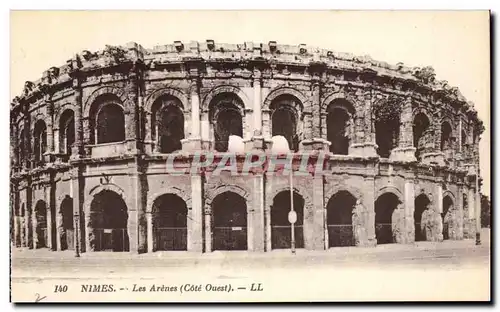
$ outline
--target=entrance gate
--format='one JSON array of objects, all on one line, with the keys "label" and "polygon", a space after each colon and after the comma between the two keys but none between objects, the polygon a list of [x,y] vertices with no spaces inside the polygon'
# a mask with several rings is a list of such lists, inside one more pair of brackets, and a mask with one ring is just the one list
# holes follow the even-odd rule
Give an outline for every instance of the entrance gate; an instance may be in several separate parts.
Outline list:
[{"label": "entrance gate", "polygon": [[96,251],[113,251],[118,252],[125,251],[129,251],[129,241],[127,229],[127,220],[128,218],[127,207],[122,197],[113,191],[105,190],[94,196],[90,209],[91,213],[90,220],[89,235],[91,247]]},{"label": "entrance gate", "polygon": [[212,230],[213,246],[213,250],[247,250],[247,208],[245,199],[237,194],[230,191],[217,195],[212,202],[213,220],[213,226]]},{"label": "entrance gate", "polygon": [[[288,215],[291,209],[290,200],[290,190],[286,191],[282,191],[275,196],[271,210],[271,245],[272,249],[287,249],[291,248],[291,226],[288,219]],[[295,230],[295,248],[304,248],[303,221],[303,212],[304,200],[300,195],[295,192],[293,193],[294,209],[297,215],[297,220],[294,226]]]}]

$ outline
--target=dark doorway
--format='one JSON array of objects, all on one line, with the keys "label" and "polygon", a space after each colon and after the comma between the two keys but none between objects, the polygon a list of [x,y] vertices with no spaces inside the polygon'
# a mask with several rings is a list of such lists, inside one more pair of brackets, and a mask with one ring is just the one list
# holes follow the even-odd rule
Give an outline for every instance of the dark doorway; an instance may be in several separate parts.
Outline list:
[{"label": "dark doorway", "polygon": [[414,222],[415,228],[415,241],[426,241],[427,239],[426,234],[425,225],[422,221],[422,216],[428,208],[430,201],[425,194],[420,194],[415,200]]},{"label": "dark doorway", "polygon": [[174,194],[165,194],[156,199],[153,205],[153,220],[154,242],[154,250],[187,250],[187,206],[183,199]]},{"label": "dark doorway", "polygon": [[61,203],[62,224],[61,245],[61,250],[69,249],[70,250],[74,250],[75,236],[74,230],[73,211],[73,199],[67,195]]},{"label": "dark doorway", "polygon": [[348,154],[349,143],[348,126],[349,128],[350,117],[346,109],[338,107],[334,107],[330,106],[329,111],[327,117],[327,138],[329,142],[331,142],[330,148],[330,152],[334,154],[344,155]]},{"label": "dark doorway", "polygon": [[46,152],[47,144],[47,134],[46,125],[44,121],[42,120],[38,120],[35,125],[34,132],[34,158],[35,164],[36,166],[41,165],[44,161],[44,153]]},{"label": "dark doorway", "polygon": [[36,244],[35,248],[46,248],[48,239],[47,224],[47,207],[45,201],[39,200],[35,207],[36,229],[37,238],[38,242]]},{"label": "dark doorway", "polygon": [[220,110],[217,116],[214,133],[215,139],[215,149],[220,152],[227,152],[228,148],[229,136],[234,135],[241,137],[243,136],[242,117],[239,111],[236,107],[227,107]]},{"label": "dark doorway", "polygon": [[153,137],[156,138],[156,144],[158,144],[156,151],[163,153],[171,153],[182,149],[181,139],[184,139],[184,115],[180,107],[173,103],[178,103],[178,100],[169,100],[174,101],[171,105],[170,102],[159,108],[155,108],[153,112]]},{"label": "dark doorway", "polygon": [[329,247],[355,246],[355,241],[353,229],[353,221],[352,219],[353,209],[356,203],[355,197],[347,191],[340,191],[333,195],[328,202],[327,209],[327,223],[329,243]]},{"label": "dark doorway", "polygon": [[378,197],[375,203],[375,229],[377,244],[387,244],[396,242],[394,237],[392,220],[394,211],[396,210],[400,202],[398,198],[395,194],[391,193],[385,193]]},{"label": "dark doorway", "polygon": [[[272,249],[286,249],[291,248],[291,225],[288,220],[288,215],[291,209],[291,205],[290,190],[279,192],[274,198],[271,210],[271,239],[272,243],[271,245]],[[293,194],[293,200],[294,210],[297,215],[297,220],[294,226],[295,238],[295,248],[304,248],[303,221],[304,198],[295,192]]]},{"label": "dark doorway", "polygon": [[237,194],[229,191],[218,195],[214,199],[212,203],[213,221],[212,226],[213,238],[213,250],[247,250],[247,208],[245,199]]},{"label": "dark doorway", "polygon": [[413,137],[414,141],[413,143],[416,150],[415,155],[417,160],[421,161],[421,156],[426,149],[426,146],[432,139],[430,131],[430,122],[426,115],[422,113],[420,113],[415,116],[413,124]]},{"label": "dark doorway", "polygon": [[230,135],[233,135],[241,137],[243,136],[243,128],[244,106],[243,102],[236,94],[228,92],[223,92],[214,97],[210,102],[209,107],[209,119],[213,128],[214,144],[215,150],[219,152],[228,152],[228,144]]},{"label": "dark doorway", "polygon": [[443,211],[441,215],[442,219],[443,229],[443,240],[448,240],[449,238],[451,216],[451,212],[453,208],[453,201],[449,196],[445,196],[443,200]]},{"label": "dark doorway", "polygon": [[275,110],[272,115],[272,136],[276,136],[278,135],[282,136],[287,140],[289,147],[290,151],[297,151],[298,147],[298,139],[296,135],[296,123],[297,125],[295,114],[291,108],[285,105],[281,105]]},{"label": "dark doorway", "polygon": [[107,103],[103,105],[98,113],[97,118],[96,130],[97,144],[109,143],[116,142],[121,142],[125,140],[125,128],[124,113],[122,108],[120,105],[113,103]]},{"label": "dark doorway", "polygon": [[127,229],[127,220],[128,218],[127,207],[122,197],[113,191],[105,190],[94,196],[90,210],[91,211],[89,232],[90,240],[90,244],[95,251],[113,251],[118,252],[125,251],[129,251],[129,239]]},{"label": "dark doorway", "polygon": [[74,113],[72,110],[68,109],[62,113],[60,120],[59,130],[60,140],[60,149],[61,153],[67,155],[71,155],[72,146],[75,141],[75,132]]}]

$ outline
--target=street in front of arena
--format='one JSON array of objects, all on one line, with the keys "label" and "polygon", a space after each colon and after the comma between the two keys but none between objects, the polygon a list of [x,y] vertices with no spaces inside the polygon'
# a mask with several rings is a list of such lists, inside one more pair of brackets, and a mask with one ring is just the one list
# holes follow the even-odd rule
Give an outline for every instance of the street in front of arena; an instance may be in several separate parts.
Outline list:
[{"label": "street in front of arena", "polygon": [[[291,292],[297,300],[308,298],[315,300],[334,297],[350,300],[422,300],[488,300],[490,293],[490,258],[489,231],[483,230],[481,245],[476,246],[473,240],[434,242],[419,242],[412,245],[388,244],[371,248],[349,247],[332,248],[326,251],[310,251],[299,249],[295,255],[288,250],[280,250],[264,253],[252,253],[243,251],[217,252],[203,254],[184,252],[158,252],[146,254],[110,253],[102,252],[84,253],[77,259],[71,251],[55,253],[47,250],[14,250],[12,254],[12,284],[47,285],[37,289],[37,293],[55,301],[64,300],[64,293],[56,294],[54,288],[68,286],[72,292],[88,292],[89,300],[100,300],[90,287],[97,287],[98,292],[111,287],[112,293],[129,292],[131,301],[138,292],[147,292],[151,297],[141,297],[156,301],[191,300],[210,301],[225,300],[250,301],[268,298],[277,301],[289,300]],[[28,289],[15,287],[24,293],[16,295],[24,301],[35,299]],[[414,287],[408,288],[409,279]]]}]

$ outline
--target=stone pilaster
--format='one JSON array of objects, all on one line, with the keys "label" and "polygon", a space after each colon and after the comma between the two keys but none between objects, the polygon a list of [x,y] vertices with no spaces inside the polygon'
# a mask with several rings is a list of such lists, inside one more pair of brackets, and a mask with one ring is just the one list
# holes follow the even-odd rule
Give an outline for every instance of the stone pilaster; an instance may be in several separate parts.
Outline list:
[{"label": "stone pilaster", "polygon": [[374,124],[372,116],[372,91],[370,90],[365,92],[361,98],[362,100],[360,106],[365,110],[356,112],[363,115],[358,117],[363,119],[364,129],[364,138],[363,142],[358,142],[353,138],[351,136],[351,143],[349,147],[349,155],[365,157],[378,157],[377,151],[377,147],[375,139],[375,131]]},{"label": "stone pilaster", "polygon": [[[80,158],[83,154],[83,148],[84,136],[82,114],[82,105],[83,107],[82,98],[81,79],[76,72],[73,81],[74,99],[76,108],[74,112],[75,139],[72,149],[71,154],[71,159],[76,159]],[[90,131],[90,128],[87,128],[88,132]]]},{"label": "stone pilaster", "polygon": [[154,251],[154,240],[153,221],[153,215],[151,211],[147,211],[149,212],[146,212],[146,217],[147,237],[147,252],[150,253]]},{"label": "stone pilaster", "polygon": [[390,158],[392,161],[407,162],[415,162],[416,160],[415,153],[416,149],[413,145],[413,114],[412,107],[411,98],[407,98],[404,103],[403,108],[401,115],[401,121],[399,135],[399,143],[397,147],[391,151]]},{"label": "stone pilaster", "polygon": [[312,182],[313,196],[312,200],[314,204],[310,207],[305,206],[304,227],[304,238],[305,248],[309,250],[325,250],[325,233],[324,229],[325,221],[325,206],[324,202],[323,177],[322,175],[313,176]]},{"label": "stone pilaster", "polygon": [[19,162],[20,158],[19,156],[20,150],[19,142],[18,138],[19,134],[19,130],[17,125],[13,119],[13,117],[11,117],[10,128],[11,133],[10,138],[10,153],[11,163],[12,169],[17,170],[18,170]]},{"label": "stone pilaster", "polygon": [[464,217],[463,196],[463,185],[458,183],[457,188],[457,193],[455,205],[456,207],[455,211],[456,213],[455,219],[456,223],[456,227],[454,232],[454,236],[450,238],[456,240],[462,240],[464,236]]},{"label": "stone pilaster", "polygon": [[211,133],[209,116],[209,112],[208,108],[203,108],[201,114],[201,120],[200,124],[201,128],[201,140],[202,148],[203,150],[207,150],[211,149],[212,145],[211,138]]},{"label": "stone pilaster", "polygon": [[[265,197],[264,202],[264,211],[265,233],[265,251],[272,251],[272,237],[271,218],[271,214],[272,198]],[[272,178],[272,172],[267,172],[265,175],[265,194],[270,194],[272,191],[272,184],[269,179]]]},{"label": "stone pilaster", "polygon": [[441,124],[435,120],[441,120],[439,115],[433,118],[430,122],[429,128],[424,135],[425,135],[425,148],[422,154],[421,159],[422,163],[427,164],[432,164],[440,166],[445,166],[444,157],[444,153],[440,150],[441,134]]},{"label": "stone pilaster", "polygon": [[55,151],[54,140],[54,130],[53,122],[54,108],[54,104],[52,100],[50,95],[46,95],[45,97],[45,101],[47,105],[47,115],[45,119],[46,126],[47,144],[46,153],[45,151],[44,158],[45,162],[51,162],[52,160],[53,155]]},{"label": "stone pilaster", "polygon": [[475,208],[476,210],[475,201],[475,193],[473,188],[469,188],[468,191],[468,197],[467,195],[468,203],[468,224],[467,229],[468,227],[468,233],[467,238],[471,239],[475,237]]},{"label": "stone pilaster", "polygon": [[197,68],[191,68],[190,71],[191,82],[190,83],[190,98],[191,114],[190,118],[191,124],[191,133],[189,137],[185,139],[181,140],[183,150],[188,151],[195,151],[201,149],[202,141],[202,123],[200,119],[200,99],[199,90],[200,84],[199,77],[199,73]]},{"label": "stone pilaster", "polygon": [[[33,244],[33,249],[35,249],[39,248],[39,242],[37,228],[38,226],[37,214],[35,210],[36,206],[34,208],[32,205],[31,225],[32,240]],[[31,195],[32,197],[32,203],[35,203],[36,205],[36,198],[34,198],[35,194],[33,191]]]},{"label": "stone pilaster", "polygon": [[75,247],[75,251],[78,255],[80,251],[85,252],[89,252],[92,250],[90,244],[90,236],[93,231],[88,227],[90,223],[90,211],[83,212],[83,198],[81,190],[82,187],[81,184],[80,170],[77,166],[71,169],[70,176],[71,176],[70,187],[70,195],[72,199],[73,211],[74,237]]},{"label": "stone pilaster", "polygon": [[52,219],[52,212],[54,205],[54,199],[52,195],[51,197],[51,188],[50,184],[45,186],[45,197],[47,205],[46,210],[46,222],[47,240],[46,245],[49,250],[57,250],[57,246],[53,246]]},{"label": "stone pilaster", "polygon": [[319,77],[315,76],[312,82],[311,87],[312,96],[311,99],[311,113],[305,116],[309,118],[307,122],[309,129],[310,127],[309,134],[303,142],[301,142],[301,149],[308,150],[317,150],[328,151],[330,143],[322,136],[321,129],[322,119],[324,119],[326,125],[326,116],[322,116],[321,109],[321,83]]},{"label": "stone pilaster", "polygon": [[187,247],[188,251],[201,252],[203,251],[203,215],[204,211],[203,198],[203,177],[198,174],[191,174],[191,208],[188,212],[188,217],[187,224],[188,230],[187,243]]},{"label": "stone pilaster", "polygon": [[29,111],[29,104],[27,103],[23,103],[24,116],[24,133],[23,131],[24,139],[24,157],[25,155],[24,164],[24,168],[28,169],[29,168],[31,167],[32,149],[31,138],[30,128],[31,130],[31,115]]},{"label": "stone pilaster", "polygon": [[[56,236],[56,249],[54,250],[62,250],[62,245],[61,238],[63,233],[65,233],[65,231],[63,227],[63,223],[62,214],[59,208],[56,207],[55,216]],[[62,203],[58,203],[59,205]]]},{"label": "stone pilaster", "polygon": [[129,203],[127,203],[128,209],[128,217],[127,230],[129,238],[130,253],[142,253],[147,251],[147,234],[145,211],[145,206],[142,188],[143,190],[142,179],[142,173],[137,158],[134,162],[129,164],[129,187],[131,196],[128,195]]},{"label": "stone pilaster", "polygon": [[205,235],[204,240],[205,246],[205,252],[212,252],[212,210],[210,206],[208,205],[204,205],[204,211],[203,209],[204,219],[204,231]]},{"label": "stone pilaster", "polygon": [[262,133],[265,139],[270,140],[272,136],[271,133],[271,110],[269,109],[263,109],[261,110],[262,114]]},{"label": "stone pilaster", "polygon": [[364,227],[366,231],[366,240],[360,240],[359,246],[376,246],[377,243],[375,229],[375,184],[374,177],[370,176],[366,176],[363,191],[363,197],[362,204],[364,208],[363,216],[362,221],[364,223]]},{"label": "stone pilaster", "polygon": [[262,106],[262,74],[260,70],[254,70],[253,77],[253,88],[254,92],[253,111],[253,129],[259,133],[262,133],[262,110],[261,112]]},{"label": "stone pilaster", "polygon": [[414,181],[411,179],[406,179],[404,186],[404,217],[405,231],[403,239],[404,243],[413,243],[415,240],[415,231],[418,229],[415,229],[414,213],[415,211],[415,190]]},{"label": "stone pilaster", "polygon": [[139,63],[135,62],[134,63],[129,73],[129,78],[126,87],[127,99],[125,104],[124,102],[125,124],[125,139],[127,143],[127,151],[131,154],[137,154],[140,140],[139,131],[139,120],[140,116],[139,103],[139,91],[140,93],[139,84],[140,76]]},{"label": "stone pilaster", "polygon": [[435,201],[436,208],[436,212],[439,216],[439,219],[436,219],[436,223],[437,229],[436,228],[437,241],[443,241],[443,237],[444,221],[442,216],[443,212],[443,191],[442,186],[439,182],[438,184],[436,184],[435,194],[436,202]]},{"label": "stone pilaster", "polygon": [[26,192],[26,203],[25,212],[26,210],[25,219],[25,231],[26,247],[29,247],[30,249],[34,248],[34,242],[32,230],[33,209],[32,205],[33,201],[32,194],[32,187],[31,182],[28,178],[28,181],[27,186],[24,191]]},{"label": "stone pilaster", "polygon": [[263,252],[265,249],[265,220],[264,213],[265,215],[264,198],[264,178],[263,174],[259,173],[255,173],[253,177],[252,176],[253,182],[252,206],[251,213],[248,218],[249,222],[248,227],[249,232],[248,235],[252,241],[251,246],[249,243],[249,250],[259,252]]},{"label": "stone pilaster", "polygon": [[[263,115],[266,115],[262,111],[262,75],[261,70],[255,69],[253,75],[253,99],[252,116],[253,118],[252,123],[252,127],[249,127],[249,129],[253,129],[250,139],[245,140],[245,151],[259,150],[263,150],[270,146],[271,142],[265,133],[264,128]],[[268,116],[264,117],[268,119]]]}]

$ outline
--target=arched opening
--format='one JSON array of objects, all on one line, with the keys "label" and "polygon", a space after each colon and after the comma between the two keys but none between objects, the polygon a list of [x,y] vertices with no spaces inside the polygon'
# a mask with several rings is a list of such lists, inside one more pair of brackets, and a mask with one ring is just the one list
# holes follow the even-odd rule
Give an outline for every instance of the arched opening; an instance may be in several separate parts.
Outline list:
[{"label": "arched opening", "polygon": [[37,235],[37,240],[38,240],[35,244],[35,248],[46,248],[48,239],[47,224],[47,206],[44,200],[39,200],[36,204],[35,208],[36,228],[35,230]]},{"label": "arched opening", "polygon": [[394,224],[393,219],[394,212],[397,210],[400,201],[396,195],[392,193],[385,193],[379,196],[375,202],[375,229],[377,244],[387,244],[396,242],[395,234],[392,228],[397,224]]},{"label": "arched opening", "polygon": [[271,111],[271,122],[272,136],[283,136],[287,141],[291,151],[298,151],[299,143],[298,127],[299,117],[299,109],[301,109],[301,102],[293,96],[289,95],[281,95],[272,102],[270,107]]},{"label": "arched opening", "polygon": [[182,149],[181,140],[185,138],[184,129],[184,116],[181,102],[176,98],[169,96],[163,97],[155,101],[152,108],[152,125],[151,129],[152,133],[152,138],[155,138],[156,146],[155,150],[161,153],[171,153]]},{"label": "arched opening", "polygon": [[352,113],[347,110],[353,106],[350,103],[344,100],[336,100],[328,106],[328,112],[326,121],[327,125],[327,140],[331,143],[330,148],[330,152],[334,154],[347,155],[350,142],[351,122],[351,117]]},{"label": "arched opening", "polygon": [[96,144],[100,144],[117,142],[121,142],[125,140],[125,129],[124,112],[120,101],[118,97],[112,94],[106,94],[98,97],[92,105],[90,112],[91,140]]},{"label": "arched opening", "polygon": [[222,109],[217,116],[215,128],[215,149],[220,152],[227,152],[228,148],[229,136],[234,135],[241,137],[243,136],[242,123],[242,117],[238,110],[230,108]]},{"label": "arched opening", "polygon": [[214,135],[214,147],[217,152],[227,152],[228,148],[229,136],[234,135],[241,137],[243,136],[243,115],[244,117],[243,103],[239,97],[232,93],[221,93],[212,100],[209,105],[210,109],[209,114],[213,129]]},{"label": "arched opening", "polygon": [[374,107],[375,127],[377,150],[378,156],[385,158],[389,158],[392,150],[398,146],[400,123],[401,105],[397,100],[391,99],[387,101],[381,101]]},{"label": "arched opening", "polygon": [[104,105],[98,113],[97,118],[97,131],[96,135],[98,144],[106,143],[119,142],[123,141],[125,138],[125,133],[124,118],[123,109],[117,104],[110,103],[105,105]]},{"label": "arched opening", "polygon": [[425,194],[421,194],[415,198],[414,222],[415,232],[415,241],[427,241],[427,235],[426,226],[428,220],[425,220],[425,216],[429,210],[430,200]]},{"label": "arched opening", "polygon": [[430,123],[426,115],[422,113],[418,113],[414,119],[413,128],[413,132],[414,146],[416,149],[415,156],[420,162],[422,153],[425,151],[426,145],[430,139],[429,127]]},{"label": "arched opening", "polygon": [[445,196],[443,199],[443,211],[441,215],[442,219],[443,229],[443,240],[448,240],[449,238],[449,234],[452,227],[452,216],[451,218],[453,207],[453,201],[449,196]]},{"label": "arched opening", "polygon": [[89,237],[91,248],[96,251],[129,251],[129,239],[127,229],[128,214],[126,205],[122,197],[113,191],[104,190],[94,196],[91,204],[90,211]]},{"label": "arched opening", "polygon": [[450,159],[453,157],[452,152],[453,147],[452,142],[452,129],[451,125],[447,122],[443,122],[441,126],[441,140],[440,149],[445,155],[445,159]]},{"label": "arched opening", "polygon": [[153,214],[154,250],[161,250],[165,251],[172,250],[187,250],[187,206],[184,200],[175,194],[166,194],[159,197],[154,201],[152,209]]},{"label": "arched opening", "polygon": [[69,109],[63,112],[60,119],[59,131],[60,141],[60,151],[62,154],[71,155],[72,146],[75,141],[75,133],[74,112]]},{"label": "arched opening", "polygon": [[214,250],[247,250],[247,209],[246,200],[241,196],[233,192],[228,191],[218,195],[213,199],[212,203],[213,221],[212,225],[213,227],[212,231],[213,247]]},{"label": "arched opening", "polygon": [[73,215],[73,200],[70,196],[66,196],[62,201],[60,211],[62,215],[62,222],[61,245],[61,250],[69,249],[70,250],[74,250],[75,244],[74,246],[75,240],[74,226]]},{"label": "arched opening", "polygon": [[327,206],[327,217],[328,239],[328,243],[329,247],[355,246],[355,240],[353,228],[353,210],[356,203],[356,198],[350,193],[346,191],[341,191],[334,194],[329,200]]},{"label": "arched opening", "polygon": [[34,155],[35,165],[39,165],[43,163],[44,157],[45,156],[43,156],[46,151],[47,145],[47,138],[46,125],[44,121],[42,120],[38,120],[35,125],[34,130],[34,151],[33,149]]},{"label": "arched opening", "polygon": [[[288,215],[291,210],[291,200],[290,191],[286,190],[279,193],[274,197],[271,209],[271,249],[284,249],[291,248],[291,225],[288,220]],[[304,248],[303,219],[304,200],[300,194],[293,192],[293,202],[294,210],[297,215],[297,220],[294,226],[295,236],[295,248]]]}]

